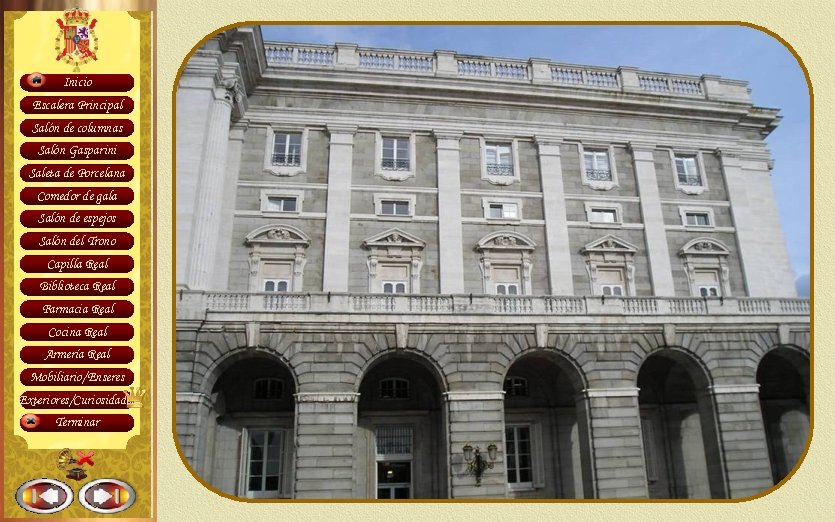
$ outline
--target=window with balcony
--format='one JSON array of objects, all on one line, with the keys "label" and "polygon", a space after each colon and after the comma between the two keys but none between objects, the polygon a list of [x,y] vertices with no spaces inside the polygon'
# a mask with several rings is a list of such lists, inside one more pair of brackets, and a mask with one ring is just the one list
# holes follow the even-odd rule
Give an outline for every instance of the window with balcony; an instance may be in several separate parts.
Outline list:
[{"label": "window with balcony", "polygon": [[262,290],[266,292],[288,292],[292,291],[292,267],[291,263],[284,263],[264,262],[261,273],[263,280],[263,286]]},{"label": "window with balcony", "polygon": [[401,133],[401,131],[392,131],[390,132],[375,132],[375,174],[389,181],[403,181],[415,175],[416,149],[416,138],[414,133]]},{"label": "window with balcony", "polygon": [[378,267],[378,276],[381,285],[382,293],[391,294],[401,294],[410,293],[410,264],[384,264]]},{"label": "window with balcony", "polygon": [[598,268],[598,281],[602,295],[611,296],[625,296],[625,287],[624,283],[623,270],[619,268],[614,269],[602,268]]},{"label": "window with balcony", "polygon": [[283,166],[300,166],[301,162],[301,149],[302,137],[301,133],[276,133],[274,136],[274,143],[272,157],[272,165]]},{"label": "window with balcony", "polygon": [[382,156],[382,162],[381,167],[383,170],[406,171],[410,170],[409,138],[393,138],[383,137]]},{"label": "window with balcony", "polygon": [[701,152],[686,153],[679,151],[676,152],[670,151],[672,165],[673,165],[675,185],[678,190],[690,195],[697,195],[701,194],[708,189],[707,180],[704,169]]},{"label": "window with balcony", "polygon": [[516,139],[502,140],[487,140],[483,138],[479,138],[481,149],[482,179],[496,185],[509,185],[520,180],[518,147],[518,143]]},{"label": "window with balcony", "polygon": [[614,147],[611,145],[602,145],[578,143],[578,149],[580,157],[582,183],[587,186],[595,190],[609,190],[618,186],[618,182],[617,171],[615,167],[614,154]]},{"label": "window with balcony", "polygon": [[722,295],[718,270],[695,270],[695,285],[699,296],[704,297],[717,297]]},{"label": "window with balcony", "polygon": [[274,129],[271,125],[267,130],[266,148],[264,160],[264,170],[271,174],[279,176],[292,176],[306,172],[308,133],[307,129],[297,130]]}]

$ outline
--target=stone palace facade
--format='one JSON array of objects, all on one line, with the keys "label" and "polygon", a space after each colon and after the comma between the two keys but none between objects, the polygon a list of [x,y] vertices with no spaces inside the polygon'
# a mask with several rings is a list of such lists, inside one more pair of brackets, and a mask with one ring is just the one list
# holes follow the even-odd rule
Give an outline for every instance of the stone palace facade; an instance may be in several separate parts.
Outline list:
[{"label": "stone palace facade", "polygon": [[263,42],[259,27],[239,27],[210,39],[185,62],[176,92],[176,435],[184,460],[206,485],[227,495],[252,498],[741,498],[762,492],[785,478],[805,451],[810,424],[810,301],[797,298],[770,181],[770,156],[763,139],[779,124],[778,110],[754,106],[744,80],[561,64],[538,58],[524,60],[365,48],[350,44],[318,45]]}]

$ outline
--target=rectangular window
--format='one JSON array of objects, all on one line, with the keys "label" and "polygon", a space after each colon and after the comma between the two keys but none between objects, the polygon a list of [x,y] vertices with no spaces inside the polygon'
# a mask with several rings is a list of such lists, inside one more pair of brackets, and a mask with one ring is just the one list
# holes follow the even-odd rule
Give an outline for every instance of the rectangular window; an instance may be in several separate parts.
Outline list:
[{"label": "rectangular window", "polygon": [[413,430],[412,426],[404,425],[383,425],[376,427],[375,432],[377,475],[377,499],[411,499]]},{"label": "rectangular window", "polygon": [[516,267],[493,267],[492,272],[493,280],[495,284],[495,293],[498,295],[520,295],[520,288],[519,269]]},{"label": "rectangular window", "polygon": [[531,430],[530,426],[525,425],[521,426],[510,426],[506,427],[506,452],[505,452],[507,471],[507,479],[509,484],[513,486],[533,487],[533,474],[531,452]]},{"label": "rectangular window", "polygon": [[514,203],[490,203],[488,207],[488,219],[518,219],[518,205]]},{"label": "rectangular window", "polygon": [[247,496],[251,498],[266,498],[279,496],[283,475],[282,470],[283,430],[248,430],[247,480]]},{"label": "rectangular window", "polygon": [[609,158],[608,151],[588,150],[584,150],[584,162],[586,178],[591,181],[612,181],[612,173],[609,164]]},{"label": "rectangular window", "polygon": [[485,147],[487,174],[490,175],[509,176],[513,176],[513,166],[512,149],[510,144],[493,144],[487,143]]},{"label": "rectangular window", "polygon": [[598,269],[597,275],[602,295],[621,296],[625,295],[622,270],[618,269]]},{"label": "rectangular window", "polygon": [[705,212],[686,212],[685,215],[686,221],[686,225],[691,226],[711,226],[710,217],[709,213]]},{"label": "rectangular window", "polygon": [[721,296],[718,271],[713,270],[695,270],[695,278],[696,288],[700,297],[716,297]]},{"label": "rectangular window", "polygon": [[677,176],[679,185],[688,186],[702,186],[702,182],[695,156],[675,156],[675,163]]},{"label": "rectangular window", "polygon": [[301,133],[274,133],[274,144],[272,158],[272,164],[280,166],[299,166],[301,163],[301,145],[302,137]]},{"label": "rectangular window", "polygon": [[590,222],[601,223],[618,223],[619,221],[616,209],[606,208],[590,208],[589,217]]},{"label": "rectangular window", "polygon": [[292,277],[292,267],[290,263],[264,263],[261,271],[263,282],[263,291],[268,292],[288,292],[292,291],[292,287],[291,283]]},{"label": "rectangular window", "polygon": [[392,200],[382,200],[380,204],[380,209],[381,215],[402,216],[411,216],[410,207],[410,201]]},{"label": "rectangular window", "polygon": [[407,171],[410,169],[409,138],[385,138],[384,136],[382,150],[382,170],[389,170]]},{"label": "rectangular window", "polygon": [[267,206],[264,210],[282,212],[297,212],[297,198],[289,196],[267,196]]},{"label": "rectangular window", "polygon": [[409,265],[383,265],[378,268],[378,277],[381,282],[381,289],[383,293],[392,294],[403,294],[409,292]]}]

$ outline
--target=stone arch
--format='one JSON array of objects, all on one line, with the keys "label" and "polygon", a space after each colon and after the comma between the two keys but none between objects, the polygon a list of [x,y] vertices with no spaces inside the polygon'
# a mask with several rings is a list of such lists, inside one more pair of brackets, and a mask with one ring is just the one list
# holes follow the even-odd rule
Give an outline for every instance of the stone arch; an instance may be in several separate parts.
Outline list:
[{"label": "stone arch", "polygon": [[358,395],[357,420],[354,432],[354,474],[355,494],[360,498],[398,499],[403,498],[447,498],[448,467],[446,433],[444,429],[446,380],[443,373],[435,361],[419,351],[407,349],[390,349],[378,352],[368,359],[357,379],[356,388]]},{"label": "stone arch", "polygon": [[353,385],[354,391],[358,392],[363,380],[381,361],[393,356],[402,356],[414,361],[422,365],[430,371],[438,381],[439,388],[444,392],[449,390],[448,384],[449,370],[439,361],[436,358],[422,350],[407,348],[396,348],[387,346],[375,351],[369,349],[369,355],[363,359],[364,364],[355,375],[355,381]]},{"label": "stone arch", "polygon": [[762,416],[773,482],[776,484],[787,478],[801,462],[810,442],[812,424],[810,404],[810,361],[808,356],[800,347],[789,345],[775,345],[765,352],[758,362],[756,378],[759,389],[760,408]]},{"label": "stone arch", "polygon": [[293,365],[284,355],[269,348],[260,346],[254,347],[240,346],[225,353],[213,361],[212,365],[207,368],[205,372],[204,377],[200,385],[199,392],[210,395],[213,388],[218,379],[226,369],[238,362],[253,357],[264,357],[269,359],[273,359],[286,367],[293,378],[293,384],[296,389],[299,385],[296,371]]},{"label": "stone arch", "polygon": [[636,375],[636,384],[639,389],[639,402],[646,474],[650,498],[725,498],[727,489],[722,454],[718,432],[718,419],[714,400],[711,393],[712,377],[705,362],[696,354],[685,348],[668,346],[649,351],[643,359]]},{"label": "stone arch", "polygon": [[512,358],[503,373],[504,391],[503,409],[505,446],[504,451],[508,494],[514,498],[580,498],[592,496],[591,450],[588,441],[589,428],[583,392],[587,387],[586,378],[580,366],[568,355],[553,349],[529,348],[522,351]]}]

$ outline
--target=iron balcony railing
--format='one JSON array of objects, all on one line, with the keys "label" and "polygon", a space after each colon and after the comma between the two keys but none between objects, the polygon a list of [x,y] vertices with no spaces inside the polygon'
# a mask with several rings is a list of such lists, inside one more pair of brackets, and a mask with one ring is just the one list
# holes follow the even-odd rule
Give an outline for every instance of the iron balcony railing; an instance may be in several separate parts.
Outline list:
[{"label": "iron balcony railing", "polygon": [[496,163],[487,163],[487,172],[489,175],[504,176],[512,176],[514,174],[512,165]]},{"label": "iron balcony railing", "polygon": [[300,155],[298,154],[274,153],[272,156],[272,164],[282,166],[300,166]]},{"label": "iron balcony railing", "polygon": [[586,177],[588,180],[599,181],[611,181],[612,179],[611,171],[608,169],[586,169]]},{"label": "iron balcony railing", "polygon": [[408,171],[410,167],[410,163],[408,159],[400,159],[384,158],[382,161],[382,168],[385,170]]}]

